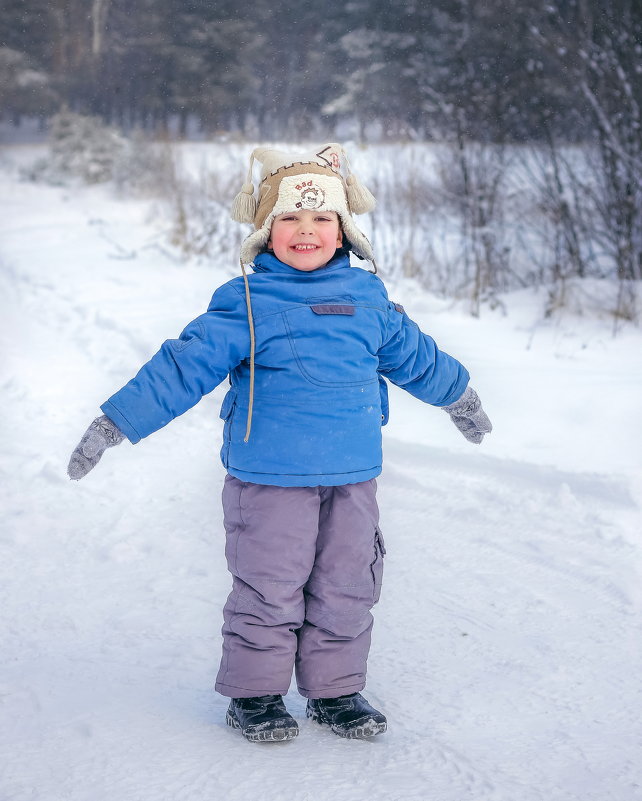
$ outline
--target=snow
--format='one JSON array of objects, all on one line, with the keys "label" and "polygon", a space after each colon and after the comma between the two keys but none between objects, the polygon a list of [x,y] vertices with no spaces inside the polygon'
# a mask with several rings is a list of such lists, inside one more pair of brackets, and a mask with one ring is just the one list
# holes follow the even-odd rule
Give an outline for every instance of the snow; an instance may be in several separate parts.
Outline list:
[{"label": "snow", "polygon": [[508,313],[484,311],[478,320],[408,282],[389,286],[390,293],[443,347],[465,363],[496,429],[479,448],[467,443],[444,414],[393,388],[379,496],[387,548],[385,585],[376,618],[366,697],[388,716],[389,732],[369,742],[345,741],[304,718],[305,702],[292,687],[286,703],[301,725],[300,737],[286,744],[250,745],[224,723],[227,701],[211,690],[218,665],[222,608],[230,583],[224,564],[220,496],[224,472],[219,460],[221,386],[191,411],[136,447],[123,443],[82,482],[69,482],[64,471],[71,451],[105,398],[124,383],[159,344],[204,309],[215,287],[235,273],[235,253],[222,254],[220,264],[180,263],[163,244],[162,223],[147,200],[119,200],[105,187],[67,189],[20,183],[15,167],[33,154],[8,146],[0,157],[0,265],[3,413],[0,554],[0,798],[4,801],[189,801],[206,798],[314,801],[631,801],[642,796],[640,762],[642,500],[640,329],[625,325],[615,339],[607,321],[570,316],[541,321],[541,297],[527,290],[504,298]]}]

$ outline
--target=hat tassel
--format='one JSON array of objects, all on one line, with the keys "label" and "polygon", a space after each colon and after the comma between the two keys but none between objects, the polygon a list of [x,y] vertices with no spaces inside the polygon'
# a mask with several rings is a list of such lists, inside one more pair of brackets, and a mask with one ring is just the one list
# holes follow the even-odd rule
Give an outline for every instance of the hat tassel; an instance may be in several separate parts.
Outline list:
[{"label": "hat tassel", "polygon": [[252,171],[254,160],[254,153],[252,153],[246,183],[244,183],[240,191],[236,196],[232,204],[230,213],[233,220],[243,223],[253,223],[257,212],[257,202],[254,196],[254,187],[252,179]]},{"label": "hat tassel", "polygon": [[369,212],[375,208],[376,200],[370,191],[359,181],[355,175],[351,173],[346,179],[348,204],[352,213],[357,214],[361,214]]},{"label": "hat tassel", "polygon": [[350,211],[354,214],[361,214],[373,211],[376,205],[376,200],[372,194],[358,179],[352,172],[351,166],[344,148],[340,148],[345,161],[345,165],[347,173],[346,184],[346,194]]}]

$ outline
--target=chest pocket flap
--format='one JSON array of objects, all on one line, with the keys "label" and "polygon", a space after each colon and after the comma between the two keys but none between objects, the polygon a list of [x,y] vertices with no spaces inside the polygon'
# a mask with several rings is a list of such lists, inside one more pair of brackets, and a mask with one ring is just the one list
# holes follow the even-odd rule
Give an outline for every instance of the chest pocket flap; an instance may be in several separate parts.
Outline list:
[{"label": "chest pocket flap", "polygon": [[311,310],[316,314],[321,315],[355,315],[355,306],[350,304],[322,303],[320,304],[315,304],[310,306]]}]

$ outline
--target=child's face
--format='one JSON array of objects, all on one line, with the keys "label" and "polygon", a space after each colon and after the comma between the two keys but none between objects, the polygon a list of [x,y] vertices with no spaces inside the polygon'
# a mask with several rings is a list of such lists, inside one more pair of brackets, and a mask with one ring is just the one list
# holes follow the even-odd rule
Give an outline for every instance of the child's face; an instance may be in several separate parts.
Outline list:
[{"label": "child's face", "polygon": [[285,213],[278,216],[273,220],[268,246],[280,261],[300,271],[313,271],[327,264],[333,257],[336,249],[342,246],[342,235],[337,213],[317,210],[300,210],[295,212]]}]

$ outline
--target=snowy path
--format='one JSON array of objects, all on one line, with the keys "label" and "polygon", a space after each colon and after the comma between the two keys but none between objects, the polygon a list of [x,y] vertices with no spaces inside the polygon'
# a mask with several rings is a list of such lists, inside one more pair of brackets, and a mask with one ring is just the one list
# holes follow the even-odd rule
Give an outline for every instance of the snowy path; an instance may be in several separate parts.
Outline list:
[{"label": "snowy path", "polygon": [[[389,733],[372,742],[345,742],[304,719],[304,700],[291,691],[287,704],[301,723],[301,735],[292,743],[253,747],[224,725],[225,700],[211,692],[218,659],[221,610],[228,588],[219,505],[223,473],[217,458],[221,388],[183,417],[136,448],[124,444],[81,483],[70,483],[64,473],[69,452],[98,407],[162,341],[199,312],[225,273],[202,266],[178,266],[160,256],[142,203],[114,203],[104,191],[72,193],[17,184],[5,173],[0,200],[3,426],[0,552],[0,797],[1,801],[194,801],[206,798],[325,801],[628,801],[641,798],[641,516],[640,428],[631,431],[628,413],[642,404],[641,372],[625,369],[642,345],[639,331],[611,341],[586,327],[570,339],[584,336],[590,346],[566,359],[543,335],[526,354],[515,320],[472,321],[454,313],[429,313],[429,300],[400,297],[410,312],[471,366],[497,430],[479,450],[462,441],[445,416],[395,392],[379,499],[388,552],[383,597],[377,611],[367,696],[389,717]],[[580,387],[581,397],[558,398],[559,420],[541,387],[565,385]],[[594,396],[616,386],[606,417]],[[592,431],[604,439],[588,448],[585,436]]]}]

